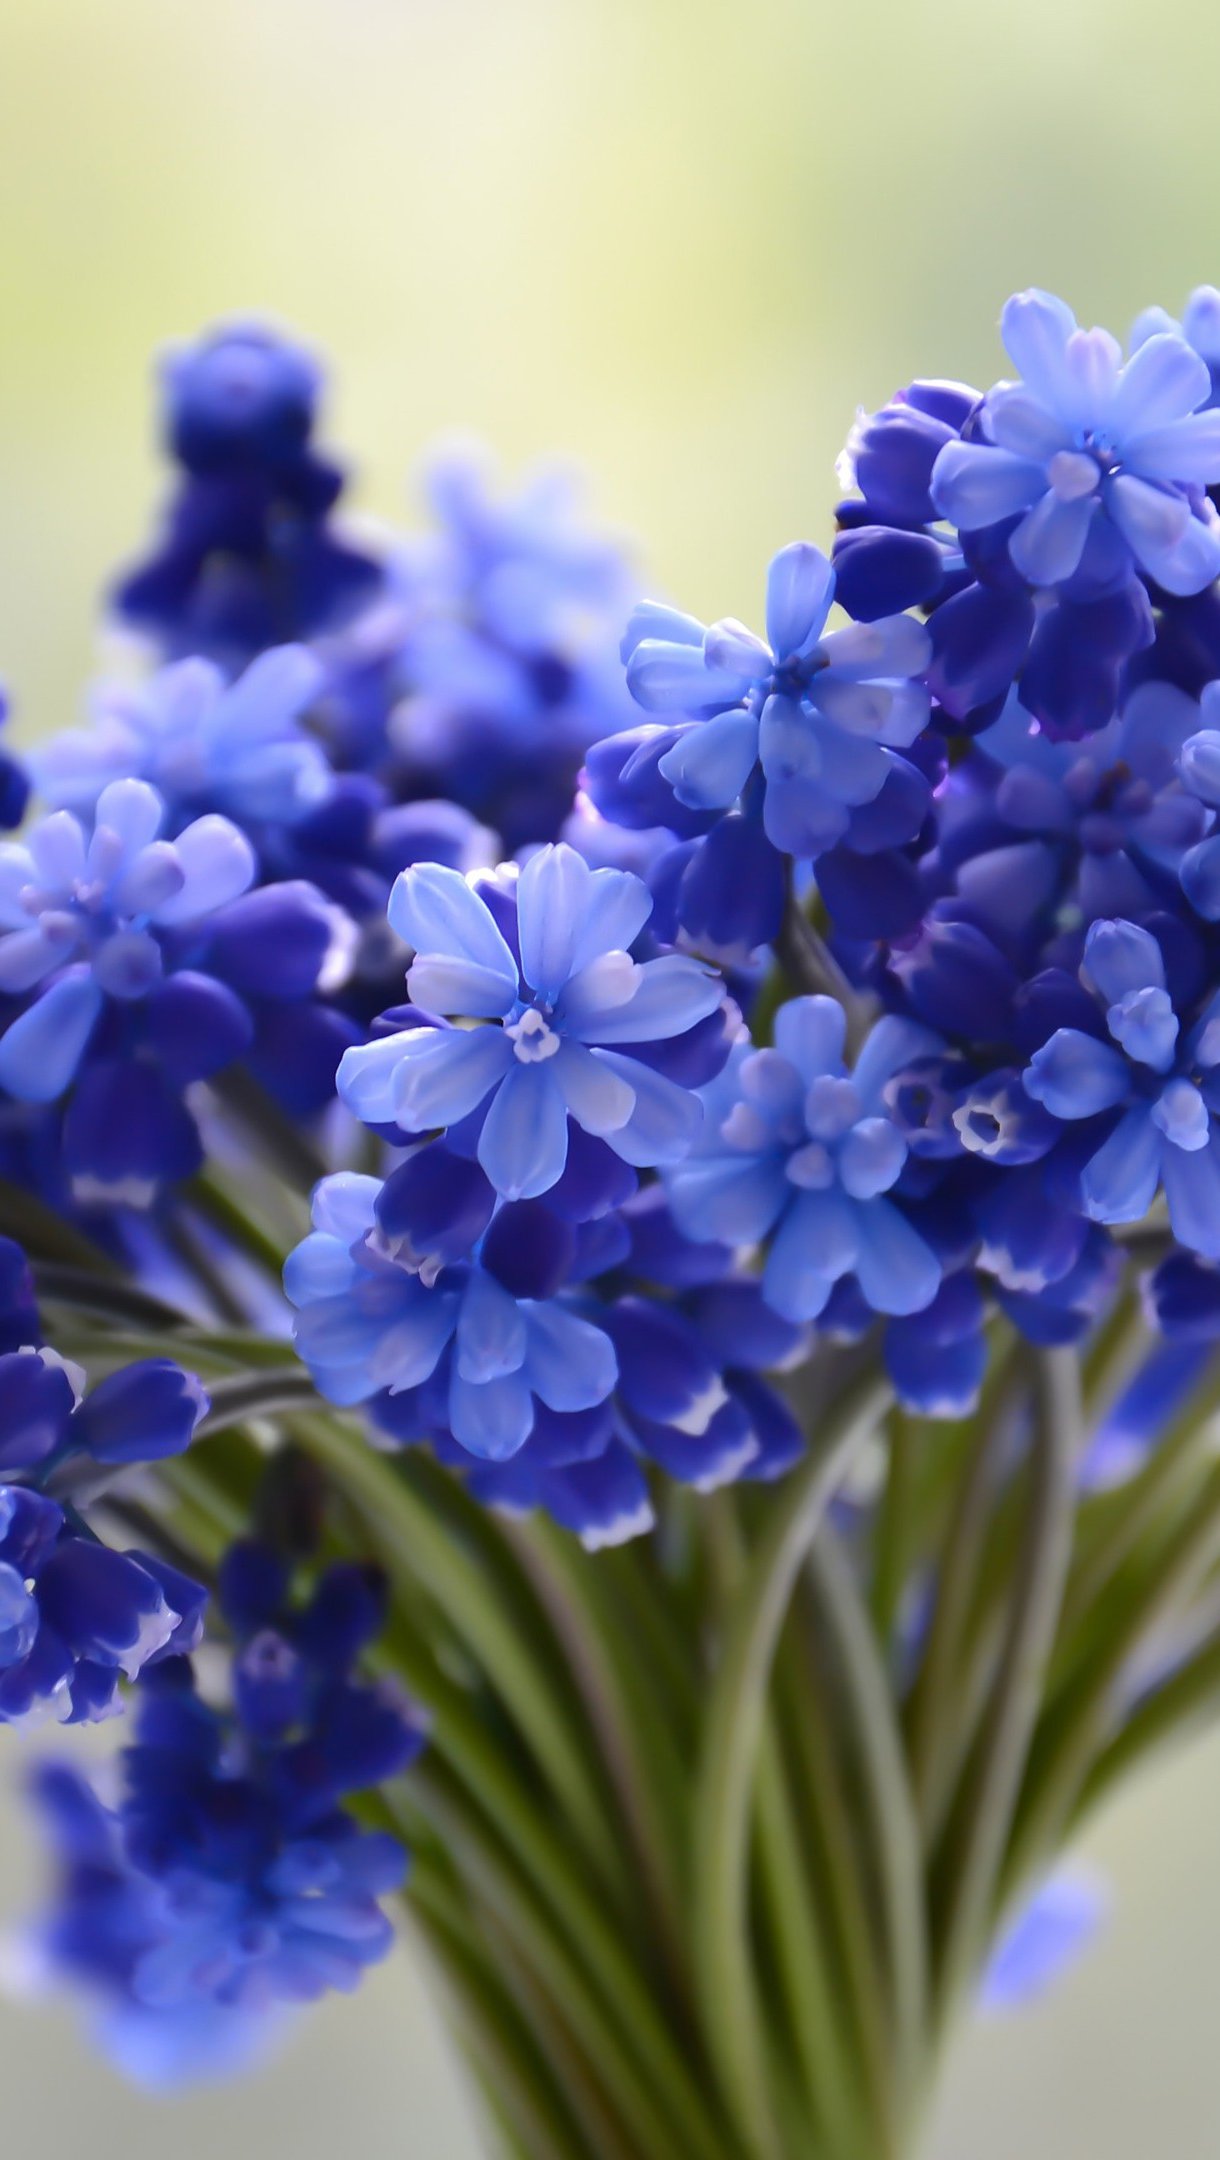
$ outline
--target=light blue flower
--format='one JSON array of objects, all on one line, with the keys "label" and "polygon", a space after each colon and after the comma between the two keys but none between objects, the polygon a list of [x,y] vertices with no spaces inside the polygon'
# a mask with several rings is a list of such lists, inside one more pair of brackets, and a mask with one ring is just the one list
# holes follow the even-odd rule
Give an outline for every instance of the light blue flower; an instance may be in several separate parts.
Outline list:
[{"label": "light blue flower", "polygon": [[1208,366],[1212,380],[1211,406],[1217,403],[1217,380],[1220,375],[1220,291],[1212,285],[1201,285],[1191,292],[1179,320],[1157,305],[1142,311],[1132,327],[1130,341],[1133,350],[1158,334],[1169,333],[1183,338],[1200,356]]},{"label": "light blue flower", "polygon": [[895,1316],[921,1310],[933,1300],[941,1278],[940,1262],[888,1195],[906,1162],[907,1144],[886,1110],[885,1086],[902,1067],[941,1048],[931,1031],[890,1016],[877,1023],[850,1075],[843,1061],[845,1016],[837,1001],[820,996],[791,1000],[777,1013],[774,1048],[754,1049],[743,1039],[724,1074],[703,1091],[707,1114],[704,1138],[688,1160],[666,1179],[673,1212],[687,1237],[745,1246],[769,1241],[761,1285],[774,1310],[798,1323],[818,1317],[838,1280],[853,1274],[869,1307]]},{"label": "light blue flower", "polygon": [[250,844],[232,822],[213,814],[194,821],[173,842],[160,838],[165,812],[157,791],[137,779],[114,781],[101,792],[92,831],[68,811],[55,811],[31,829],[24,840],[0,844],[0,994],[19,995],[48,985],[0,1037],[0,1087],[19,1100],[50,1103],[65,1092],[77,1069],[108,999],[131,1005],[149,995],[163,979],[163,941],[195,926],[249,889],[257,868]]},{"label": "light blue flower", "polygon": [[892,752],[910,747],[928,722],[930,695],[918,678],[932,657],[928,632],[911,617],[898,615],[825,633],[835,589],[834,570],[819,549],[796,542],[777,553],[768,571],[766,641],[730,619],[705,627],[677,611],[650,602],[635,611],[624,644],[629,685],[638,703],[651,711],[702,716],[703,725],[686,730],[659,763],[680,804],[697,811],[724,809],[740,799],[759,765],[765,785],[763,816],[767,836],[778,851],[807,860],[835,843],[847,829],[852,809],[876,800],[893,766]]},{"label": "light blue flower", "polygon": [[51,805],[90,815],[104,787],[114,779],[137,777],[157,787],[174,827],[202,810],[219,811],[243,825],[292,821],[325,797],[331,774],[321,746],[302,731],[301,720],[325,680],[321,664],[302,646],[287,645],[262,653],[235,682],[206,660],[194,658],[177,663],[132,686],[108,686],[99,694],[91,727],[64,730],[36,753],[33,763],[38,790]]},{"label": "light blue flower", "polygon": [[1059,1120],[1074,1121],[1120,1111],[1115,1126],[1082,1170],[1081,1190],[1085,1211],[1093,1220],[1108,1224],[1142,1220],[1162,1185],[1178,1242],[1211,1258],[1220,1257],[1220,1133],[1211,1114],[1220,1106],[1220,996],[1214,996],[1185,1039],[1168,990],[1161,948],[1148,930],[1124,921],[1095,922],[1086,940],[1081,977],[1103,1010],[1109,1041],[1071,1026],[1059,1028],[1035,1054],[1024,1074],[1025,1090]]},{"label": "light blue flower", "polygon": [[418,1026],[349,1050],[339,1066],[339,1094],[359,1118],[416,1132],[447,1128],[487,1105],[478,1146],[479,1161],[498,1192],[507,1198],[538,1197],[557,1183],[567,1162],[569,1117],[636,1167],[678,1161],[698,1133],[702,1112],[697,1095],[661,1071],[662,1048],[716,1013],[724,1000],[720,980],[709,967],[677,953],[638,963],[629,953],[651,914],[651,896],[639,877],[612,869],[592,870],[572,848],[561,844],[540,849],[523,867],[515,881],[517,959],[490,903],[511,926],[513,885],[486,886],[438,865],[415,866],[398,878],[389,903],[390,924],[417,955],[406,979],[411,1000],[423,1010],[481,1024],[457,1027]]},{"label": "light blue flower", "polygon": [[980,2006],[990,2014],[1019,2009],[1048,1991],[1091,1945],[1109,1912],[1110,1900],[1106,1886],[1085,1869],[1064,1867],[1045,1880],[1010,1922],[993,1951],[980,1986]]},{"label": "light blue flower", "polygon": [[442,1368],[450,1432],[464,1449],[483,1460],[500,1461],[516,1453],[533,1431],[536,1401],[561,1414],[590,1409],[608,1398],[618,1377],[616,1354],[606,1334],[559,1297],[517,1298],[474,1260],[427,1279],[399,1259],[375,1218],[380,1180],[343,1172],[323,1180],[314,1192],[312,1231],[290,1255],[285,1270],[285,1289],[297,1312],[294,1334],[298,1353],[327,1399],[350,1406],[384,1392],[400,1394],[423,1387]]},{"label": "light blue flower", "polygon": [[1220,573],[1220,523],[1202,491],[1220,478],[1220,414],[1201,410],[1212,392],[1208,365],[1184,338],[1163,330],[1147,338],[1125,363],[1118,342],[1104,329],[1081,330],[1066,303],[1033,289],[1009,300],[1002,315],[1002,339],[1022,379],[995,385],[983,402],[976,437],[947,443],[937,456],[930,487],[937,510],[961,531],[970,534],[1017,518],[1006,545],[1014,566],[1032,586],[1057,586],[1074,576],[1089,550],[1093,566],[1115,573],[1132,560],[1169,593],[1198,593]]}]

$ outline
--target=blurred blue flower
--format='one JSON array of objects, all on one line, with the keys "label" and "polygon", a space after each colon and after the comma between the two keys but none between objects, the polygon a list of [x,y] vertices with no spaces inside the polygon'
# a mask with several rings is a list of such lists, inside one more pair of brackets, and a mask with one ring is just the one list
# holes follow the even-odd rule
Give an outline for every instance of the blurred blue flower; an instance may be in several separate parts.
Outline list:
[{"label": "blurred blue flower", "polygon": [[688,1149],[700,1126],[701,1108],[690,1087],[665,1073],[665,1048],[679,1055],[684,1039],[721,1012],[724,989],[712,970],[678,953],[637,962],[629,955],[653,908],[647,887],[630,872],[591,869],[573,849],[560,843],[530,857],[512,887],[468,880],[443,866],[415,866],[399,879],[390,900],[390,924],[416,954],[406,982],[415,1007],[478,1024],[449,1027],[420,1024],[349,1050],[339,1069],[339,1092],[363,1121],[416,1133],[451,1127],[485,1107],[477,1157],[497,1191],[509,1199],[543,1195],[561,1179],[569,1154],[569,1119],[635,1166],[675,1161]]},{"label": "blurred blue flower", "polygon": [[325,678],[320,664],[301,646],[283,646],[261,654],[235,683],[210,662],[196,658],[179,662],[134,685],[109,685],[98,694],[91,726],[63,731],[35,753],[33,768],[39,793],[53,806],[89,817],[108,782],[135,777],[156,787],[173,833],[204,811],[220,812],[256,838],[260,825],[291,823],[324,799],[330,785],[329,765],[319,744],[302,731],[301,721]]},{"label": "blurred blue flower", "polygon": [[118,1803],[108,1809],[85,1780],[59,1764],[42,1768],[31,1792],[59,1870],[54,1898],[33,1933],[32,1949],[51,1978],[78,1988],[96,2009],[100,2041],[122,2069],[143,2083],[165,2084],[242,2067],[273,2038],[284,2013],[333,1989],[351,1990],[392,1945],[393,1927],[380,1902],[402,1883],[407,1859],[396,1837],[362,1830],[343,1803],[349,1795],[400,1773],[419,1752],[425,1735],[421,1719],[387,1686],[371,1687],[354,1676],[355,1660],[382,1623],[384,1599],[364,1571],[343,1565],[327,1572],[304,1613],[274,1608],[284,1577],[269,1552],[238,1546],[222,1569],[221,1600],[238,1640],[232,1668],[232,1708],[216,1709],[196,1693],[188,1664],[176,1658],[144,1682]]},{"label": "blurred blue flower", "polygon": [[1064,1867],[1046,1879],[1009,1924],[992,1953],[979,1990],[980,2008],[996,2014],[1022,2007],[1046,1993],[1089,1947],[1108,1914],[1111,1898],[1098,1878],[1080,1867]]},{"label": "blurred blue flower", "polygon": [[373,601],[383,584],[380,563],[336,533],[329,518],[345,481],[342,469],[319,456],[311,441],[321,384],[321,370],[309,353],[269,325],[234,321],[168,353],[161,367],[164,446],[181,471],[154,551],[122,579],[112,597],[120,617],[153,640],[165,658],[208,657],[234,673],[264,650],[330,629]]}]

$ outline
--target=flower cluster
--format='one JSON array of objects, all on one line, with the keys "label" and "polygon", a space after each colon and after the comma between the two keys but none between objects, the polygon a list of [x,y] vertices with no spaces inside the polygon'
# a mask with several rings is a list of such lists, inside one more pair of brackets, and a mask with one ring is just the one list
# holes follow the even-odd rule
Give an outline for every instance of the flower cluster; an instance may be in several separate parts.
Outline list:
[{"label": "flower cluster", "polygon": [[189,1176],[204,1159],[196,1121],[183,1096],[190,1086],[245,1060],[274,1086],[279,1076],[295,1101],[312,1000],[343,944],[342,926],[320,892],[296,880],[251,892],[257,863],[250,842],[236,824],[214,813],[194,819],[169,840],[165,804],[155,788],[135,777],[104,785],[88,819],[56,810],[0,849],[0,1092],[26,1105],[63,1104],[62,1160],[77,1197],[147,1206],[165,1184]]},{"label": "flower cluster", "polygon": [[287,2012],[333,1989],[350,1990],[391,1945],[394,1929],[380,1901],[401,1886],[407,1862],[396,1837],[361,1829],[344,1801],[406,1768],[423,1744],[424,1726],[406,1701],[357,1677],[354,1667],[382,1620],[381,1588],[366,1570],[338,1565],[325,1574],[303,1610],[287,1609],[285,1572],[269,1549],[246,1543],[230,1549],[221,1574],[220,1603],[234,1639],[229,1701],[217,1708],[199,1692],[186,1659],[172,1658],[141,1689],[133,1743],[124,1751],[121,1795],[108,1807],[87,1780],[63,1764],[45,1765],[34,1781],[34,1797],[57,1857],[59,1878],[52,1904],[35,1931],[31,1948],[43,1970],[77,1989],[95,2009],[101,2045],[128,2074],[153,2085],[225,2071],[262,2050]]},{"label": "flower cluster", "polygon": [[0,1238],[0,1723],[19,1724],[50,1716],[71,1724],[105,1718],[117,1708],[120,1678],[135,1679],[151,1665],[194,1646],[202,1629],[205,1592],[176,1568],[149,1553],[114,1551],[88,1526],[80,1508],[126,1465],[156,1462],[188,1448],[209,1401],[198,1381],[167,1360],[147,1359],[118,1368],[85,1393],[85,1374],[43,1343],[29,1270],[20,1247]]},{"label": "flower cluster", "polygon": [[[162,535],[114,598],[153,660],[32,760],[40,814],[0,849],[0,1190],[80,1256],[82,1229],[124,1260],[120,1317],[170,1290],[226,1370],[265,1326],[274,1363],[225,1394],[261,1444],[281,1414],[308,1448],[425,1446],[489,1508],[548,1514],[592,1549],[648,1533],[666,1488],[782,1478],[806,1448],[800,1415],[845,1373],[883,1362],[901,1409],[959,1420],[978,1405],[991,1342],[1094,1343],[1139,1248],[1146,1314],[1167,1338],[1095,1434],[1083,1484],[1129,1473],[1220,1335],[1220,295],[1138,323],[1127,351],[1041,292],[1011,300],[1001,323],[1014,377],[987,390],[919,380],[853,428],[832,552],[798,540],[770,561],[761,633],[639,598],[620,551],[586,530],[565,485],[546,477],[505,501],[464,451],[432,468],[430,537],[359,544],[337,522],[342,473],[314,447],[318,369],[278,333],[230,325],[167,363],[165,436],[179,473]],[[411,1760],[419,1723],[354,1675],[381,1611],[364,1573],[332,1571],[300,1613],[269,1554],[240,1546],[223,1568],[222,1605],[236,1647],[227,1699],[207,1700],[186,1666],[203,1595],[164,1561],[103,1546],[79,1514],[104,1475],[185,1447],[205,1406],[199,1386],[159,1359],[119,1364],[86,1395],[75,1368],[43,1348],[21,1253],[0,1243],[0,1718],[100,1716],[149,1667],[117,1805],[57,1770],[41,1793],[67,1872],[44,1954],[99,1997],[116,2050],[146,2071],[225,2054],[283,2005],[353,1981],[385,1949],[396,1859],[344,1803]],[[440,1491],[443,1477],[358,1456],[362,1477]],[[24,776],[0,765],[0,824],[23,816]],[[818,1357],[804,1388],[781,1376]]]}]

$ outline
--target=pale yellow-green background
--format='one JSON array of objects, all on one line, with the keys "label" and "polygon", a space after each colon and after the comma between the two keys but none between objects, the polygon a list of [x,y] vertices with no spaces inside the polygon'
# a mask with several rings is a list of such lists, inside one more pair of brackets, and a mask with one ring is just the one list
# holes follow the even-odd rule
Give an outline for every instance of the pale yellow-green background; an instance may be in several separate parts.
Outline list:
[{"label": "pale yellow-green background", "polygon": [[[1177,306],[1193,281],[1220,277],[1217,138],[1220,12],[1209,0],[312,0],[0,0],[0,668],[29,732],[72,716],[90,664],[98,583],[141,533],[159,480],[148,442],[147,366],[154,347],[234,308],[272,311],[334,355],[333,434],[358,457],[360,506],[397,517],[413,457],[438,428],[474,427],[513,463],[559,448],[587,463],[601,514],[637,534],[652,579],[703,613],[756,613],[767,555],[792,536],[824,536],[834,458],[857,400],[872,404],[916,370],[986,379],[1000,370],[993,323],[1006,292],[1036,279],[1117,328],[1150,299]],[[1220,1743],[1197,1750],[1113,1814],[1095,1842],[1117,1879],[1118,1911],[1101,1948],[1045,2007],[965,2040],[929,2160],[1220,2160]],[[260,2160],[472,2160],[476,2136],[417,1971],[402,1957],[357,2000],[324,2011],[279,2067],[234,2093],[158,2103],[133,2098],[91,2062],[61,2017],[0,2008],[0,2130],[6,2150],[104,2160],[260,2154]],[[0,1837],[0,1903],[14,1914],[30,1896],[30,1852],[8,1813]]]}]

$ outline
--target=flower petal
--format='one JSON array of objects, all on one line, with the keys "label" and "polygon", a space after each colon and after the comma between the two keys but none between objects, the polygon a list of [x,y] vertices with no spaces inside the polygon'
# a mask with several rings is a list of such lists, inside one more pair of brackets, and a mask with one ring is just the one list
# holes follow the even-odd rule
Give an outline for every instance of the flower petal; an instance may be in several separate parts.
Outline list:
[{"label": "flower petal", "polygon": [[1132,463],[1134,443],[1153,431],[1168,427],[1197,410],[1211,394],[1211,379],[1207,364],[1183,337],[1168,331],[1153,335],[1140,344],[1123,367],[1111,404],[1109,426],[1126,464]]},{"label": "flower petal", "polygon": [[768,638],[775,657],[781,662],[803,655],[819,637],[833,601],[836,576],[829,560],[818,548],[807,542],[795,542],[779,551],[770,564],[767,583],[766,616]]},{"label": "flower petal", "polygon": [[1126,1063],[1117,1049],[1074,1028],[1059,1028],[1035,1054],[1023,1076],[1025,1091],[1058,1119],[1073,1120],[1093,1116],[1118,1105],[1130,1094],[1131,1081]]},{"label": "flower petal", "polygon": [[[1086,1165],[1081,1177],[1081,1190],[1086,1212],[1092,1220],[1107,1223],[1139,1221],[1146,1213],[1157,1191],[1163,1157],[1176,1152],[1164,1143],[1145,1104],[1129,1110],[1109,1138]],[[1199,1157],[1192,1158],[1191,1175]]]},{"label": "flower petal", "polygon": [[515,961],[490,912],[459,871],[439,864],[416,864],[400,874],[392,890],[387,911],[391,928],[418,953],[472,962],[503,980],[509,993],[506,1003],[516,994],[517,972]]},{"label": "flower petal", "polygon": [[[394,1038],[402,1052],[393,1083],[393,1119],[407,1131],[422,1132],[455,1124],[479,1106],[497,1082],[517,1071],[510,1043],[500,1028],[491,1026],[462,1030],[419,1029]],[[351,1058],[354,1067],[360,1051],[346,1052],[340,1071]],[[350,1085],[343,1098],[355,1108]],[[369,1052],[380,1046],[368,1045]]]},{"label": "flower petal", "polygon": [[0,1087],[19,1101],[48,1103],[58,1099],[71,1084],[103,1008],[103,995],[89,970],[75,968],[63,976],[14,1021],[0,1039]]},{"label": "flower petal", "polygon": [[759,723],[755,714],[735,709],[715,716],[685,733],[659,761],[658,770],[673,788],[677,800],[688,808],[699,810],[727,807],[736,801],[743,790],[759,754]]},{"label": "flower petal", "polygon": [[602,1053],[603,1061],[632,1087],[636,1099],[632,1115],[624,1126],[606,1135],[607,1143],[624,1160],[636,1167],[657,1167],[681,1161],[698,1138],[703,1122],[703,1106],[698,1096],[638,1062],[609,1049]]},{"label": "flower petal", "polygon": [[941,1265],[931,1248],[889,1199],[879,1198],[855,1203],[854,1213],[858,1243],[855,1271],[862,1293],[873,1311],[901,1316],[922,1310],[933,1300],[941,1280]]},{"label": "flower petal", "polygon": [[1072,576],[1079,565],[1096,507],[1094,495],[1082,495],[1065,501],[1049,490],[1025,517],[1009,539],[1008,548],[1014,567],[1034,586],[1058,584]]},{"label": "flower petal", "polygon": [[478,1160],[497,1191],[507,1199],[535,1198],[551,1189],[563,1174],[568,1152],[567,1109],[562,1089],[548,1062],[526,1065],[516,1062],[499,1088],[487,1114],[478,1145]]},{"label": "flower petal", "polygon": [[941,448],[933,468],[930,491],[938,512],[963,531],[980,530],[1030,508],[1047,489],[1044,466],[987,444],[952,441]]}]

